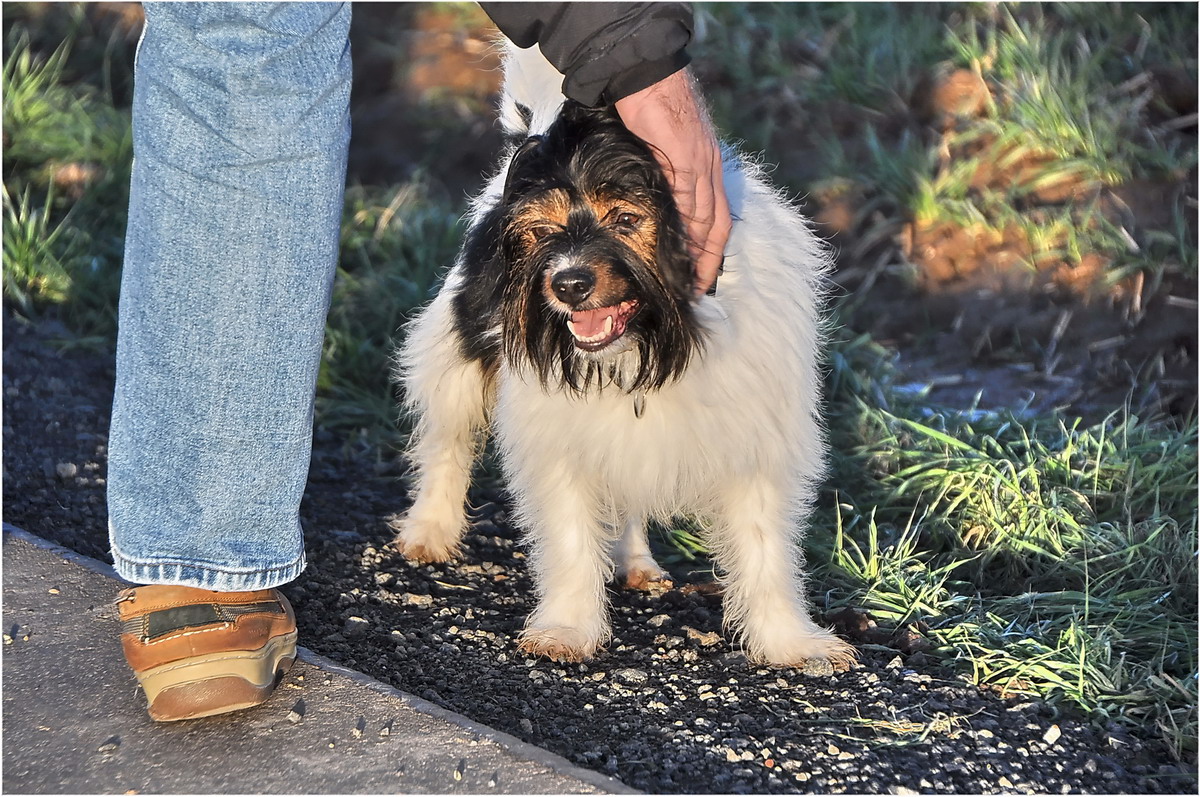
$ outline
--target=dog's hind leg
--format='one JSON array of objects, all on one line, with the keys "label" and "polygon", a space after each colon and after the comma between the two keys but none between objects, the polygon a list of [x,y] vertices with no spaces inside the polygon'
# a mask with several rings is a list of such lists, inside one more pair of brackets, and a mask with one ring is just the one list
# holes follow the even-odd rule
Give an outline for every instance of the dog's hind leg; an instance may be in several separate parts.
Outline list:
[{"label": "dog's hind leg", "polygon": [[662,592],[674,587],[671,578],[658,564],[654,559],[649,546],[645,519],[639,516],[630,518],[625,521],[622,534],[615,544],[613,551],[617,583],[624,588],[653,592]]},{"label": "dog's hind leg", "polygon": [[841,667],[856,658],[853,648],[811,619],[805,597],[795,511],[791,508],[785,492],[768,478],[761,477],[728,484],[721,494],[719,515],[712,530],[711,545],[725,584],[724,608],[726,625],[733,627],[750,659],[779,666],[796,666],[813,659],[823,659]]},{"label": "dog's hind leg", "polygon": [[408,453],[416,478],[416,495],[412,507],[394,526],[398,532],[395,543],[407,559],[420,562],[446,561],[456,556],[466,524],[464,506],[471,470],[486,426],[487,382],[481,363],[461,357],[457,336],[450,322],[450,293],[444,290],[410,327],[408,337],[397,358],[397,374],[405,389],[405,407],[417,418]]}]

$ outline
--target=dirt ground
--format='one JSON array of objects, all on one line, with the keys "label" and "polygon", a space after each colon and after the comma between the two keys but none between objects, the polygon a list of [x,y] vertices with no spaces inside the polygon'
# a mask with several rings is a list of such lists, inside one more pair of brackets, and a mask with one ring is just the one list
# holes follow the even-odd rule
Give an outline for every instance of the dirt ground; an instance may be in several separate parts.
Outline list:
[{"label": "dirt ground", "polygon": [[[390,523],[407,505],[408,484],[398,461],[374,464],[345,454],[334,434],[317,432],[302,513],[309,563],[303,575],[283,589],[296,608],[303,644],[337,662],[652,793],[1195,793],[1195,772],[1174,761],[1162,741],[1111,722],[1097,722],[1036,700],[981,689],[925,652],[927,641],[916,632],[878,628],[866,613],[849,607],[822,617],[855,643],[861,660],[848,672],[761,668],[748,661],[722,631],[721,595],[708,574],[675,568],[676,587],[662,594],[611,590],[614,639],[587,664],[563,664],[526,657],[515,642],[535,596],[522,547],[501,490],[473,488],[467,557],[456,563],[418,566],[408,563],[388,545],[394,534]],[[113,354],[53,346],[68,331],[54,322],[35,325],[4,314],[4,520],[87,555],[110,561],[105,506],[108,424],[114,376]]]}]

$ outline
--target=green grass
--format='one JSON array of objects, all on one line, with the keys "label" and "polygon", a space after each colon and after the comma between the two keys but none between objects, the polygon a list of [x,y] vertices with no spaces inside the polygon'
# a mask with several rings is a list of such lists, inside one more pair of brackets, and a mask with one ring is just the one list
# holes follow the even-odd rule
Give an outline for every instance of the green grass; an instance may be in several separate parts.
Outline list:
[{"label": "green grass", "polygon": [[834,419],[833,438],[838,473],[875,472],[874,480],[854,479],[834,496],[838,512],[819,520],[816,527],[837,529],[830,546],[826,534],[810,534],[810,562],[820,563],[822,583],[839,585],[830,603],[859,606],[898,626],[923,621],[939,655],[955,662],[975,680],[1006,692],[1036,695],[1160,731],[1182,755],[1194,756],[1196,734],[1197,422],[1144,421],[1118,413],[1090,427],[1058,417],[1019,418],[1009,413],[963,413],[933,408],[886,392],[888,410],[860,394]]},{"label": "green grass", "polygon": [[376,449],[396,449],[402,445],[402,429],[397,429],[397,403],[390,384],[390,354],[411,311],[429,299],[438,276],[453,261],[460,239],[459,210],[431,198],[421,179],[389,190],[354,188],[348,191],[342,226],[341,256],[327,325],[322,365],[318,381],[318,423],[348,438],[356,437]]},{"label": "green grass", "polygon": [[[21,30],[14,27],[6,38],[6,58],[3,69],[4,187],[4,295],[26,315],[36,315],[39,307],[51,303],[82,338],[96,340],[115,334],[115,312],[132,146],[128,112],[114,108],[111,99],[89,83],[65,81],[64,72],[70,53],[70,43],[64,42],[47,59],[36,58]],[[84,181],[63,181],[72,169],[89,177]]]},{"label": "green grass", "polygon": [[67,297],[67,291],[73,281],[61,262],[61,256],[65,251],[62,239],[66,229],[64,221],[52,222],[50,218],[53,212],[52,195],[48,194],[43,205],[35,206],[28,188],[18,197],[10,196],[8,186],[3,187],[4,222],[3,249],[5,279],[4,284],[5,298],[14,303],[26,314],[31,312],[35,303],[62,303]]},{"label": "green grass", "polygon": [[[1057,185],[1081,186],[1085,193],[1120,187],[1133,179],[1195,183],[1196,139],[1148,122],[1148,112],[1164,114],[1154,90],[1154,72],[1169,67],[1196,74],[1196,8],[1183,5],[1060,4],[997,5],[787,4],[701,3],[705,37],[696,47],[697,63],[708,80],[714,115],[720,126],[751,149],[777,153],[793,149],[805,154],[782,164],[774,177],[800,195],[831,175],[855,180],[881,214],[880,230],[900,219],[1002,230],[1013,221],[1035,233],[1032,260],[1048,258],[1077,263],[1081,253],[1096,252],[1107,260],[1111,284],[1138,271],[1196,277],[1196,226],[1178,222],[1142,233],[1155,249],[1152,255],[1101,224],[1081,225],[1076,217],[1067,229],[1040,221],[1034,192]],[[960,121],[942,136],[922,124],[931,87],[937,76],[954,69],[972,70],[986,81],[991,95],[983,115]],[[1016,167],[1029,157],[1038,159],[1017,181],[997,194],[971,186],[971,177],[983,161]]]},{"label": "green grass", "polygon": [[[812,584],[822,584],[825,608],[849,604],[869,610],[884,624],[924,628],[937,656],[981,683],[1005,692],[1034,695],[1160,734],[1180,757],[1195,761],[1197,732],[1197,431],[1195,418],[1135,417],[1123,410],[1087,423],[1066,415],[938,407],[924,393],[896,389],[891,352],[845,325],[837,330],[826,361],[833,471],[807,540]],[[1167,225],[1146,232],[1135,252],[1111,223],[1088,223],[1096,211],[1087,205],[1035,206],[1029,192],[1065,176],[1101,185],[1195,173],[1195,142],[1139,123],[1148,101],[1137,77],[1156,65],[1196,69],[1194,6],[936,6],[826,4],[725,4],[702,7],[707,38],[694,48],[720,126],[770,158],[798,153],[774,177],[795,193],[820,185],[864,192],[863,218],[882,217],[862,235],[884,240],[899,223],[918,220],[995,228],[1018,224],[1044,250],[1070,260],[1092,250],[1112,254],[1108,278],[1196,274],[1194,211],[1180,205]],[[128,185],[129,119],[110,88],[128,82],[110,39],[94,35],[75,4],[57,29],[81,32],[61,46],[34,48],[55,16],[9,16],[4,69],[4,293],[10,313],[59,317],[81,341],[111,346]],[[388,377],[391,348],[411,310],[427,298],[457,250],[462,208],[447,200],[432,174],[394,187],[350,189],[342,226],[342,247],[318,387],[317,422],[357,456],[389,458],[405,440]],[[939,136],[909,118],[913,97],[932,70],[976,68],[993,86],[990,112]],[[1054,153],[1032,183],[981,192],[970,184],[983,153],[947,159],[944,152],[990,141],[1012,153]],[[687,567],[707,567],[700,529],[682,522],[667,529],[665,560]],[[886,731],[900,743],[918,743],[947,729],[945,718],[909,719]],[[70,163],[96,166],[83,191],[55,184],[55,174]],[[859,296],[846,296],[837,310],[849,325]],[[851,240],[850,256],[868,247]]]}]

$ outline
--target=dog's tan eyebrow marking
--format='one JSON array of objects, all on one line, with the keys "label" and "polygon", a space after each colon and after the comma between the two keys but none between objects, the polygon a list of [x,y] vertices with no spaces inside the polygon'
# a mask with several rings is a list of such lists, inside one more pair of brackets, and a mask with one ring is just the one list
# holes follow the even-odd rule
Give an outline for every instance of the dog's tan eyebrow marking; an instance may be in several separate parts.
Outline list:
[{"label": "dog's tan eyebrow marking", "polygon": [[618,213],[627,212],[633,213],[644,219],[651,219],[655,217],[653,209],[647,206],[644,198],[636,195],[614,193],[607,191],[603,192],[589,191],[584,196],[584,200],[597,220],[604,222],[611,216]]},{"label": "dog's tan eyebrow marking", "polygon": [[566,190],[559,188],[555,188],[543,192],[526,202],[517,214],[514,220],[515,225],[521,228],[530,229],[547,224],[562,227],[566,226],[571,208],[570,198]]},{"label": "dog's tan eyebrow marking", "polygon": [[616,210],[629,207],[632,203],[629,199],[605,194],[589,193],[585,195],[584,200],[591,209],[596,219],[603,220]]}]

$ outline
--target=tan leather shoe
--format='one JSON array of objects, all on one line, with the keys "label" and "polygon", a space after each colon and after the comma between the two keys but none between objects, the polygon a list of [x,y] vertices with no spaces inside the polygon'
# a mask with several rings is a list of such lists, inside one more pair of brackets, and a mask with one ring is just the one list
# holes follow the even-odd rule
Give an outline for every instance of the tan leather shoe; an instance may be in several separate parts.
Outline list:
[{"label": "tan leather shoe", "polygon": [[152,720],[171,721],[215,715],[257,705],[268,699],[279,677],[295,660],[297,632],[293,610],[284,595],[275,589],[244,592],[217,592],[188,587],[153,585],[123,590],[117,602],[122,627],[121,640],[125,655],[146,695]]}]

